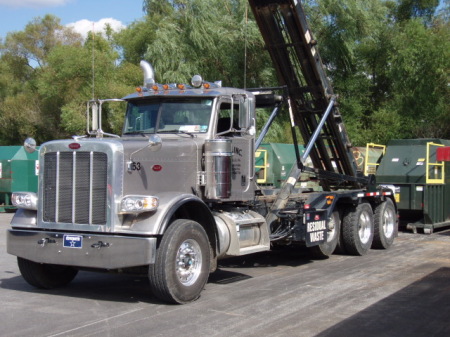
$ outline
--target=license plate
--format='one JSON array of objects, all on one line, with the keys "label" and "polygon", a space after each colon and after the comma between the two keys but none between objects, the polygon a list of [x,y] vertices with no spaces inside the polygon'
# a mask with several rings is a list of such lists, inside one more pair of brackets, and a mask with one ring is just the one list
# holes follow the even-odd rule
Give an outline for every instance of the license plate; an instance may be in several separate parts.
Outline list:
[{"label": "license plate", "polygon": [[311,246],[315,246],[326,242],[327,238],[326,211],[314,211],[306,214],[305,220],[306,228],[306,246],[310,247]]},{"label": "license plate", "polygon": [[83,244],[83,237],[80,235],[64,235],[63,240],[63,246],[67,248],[76,248],[81,249]]}]

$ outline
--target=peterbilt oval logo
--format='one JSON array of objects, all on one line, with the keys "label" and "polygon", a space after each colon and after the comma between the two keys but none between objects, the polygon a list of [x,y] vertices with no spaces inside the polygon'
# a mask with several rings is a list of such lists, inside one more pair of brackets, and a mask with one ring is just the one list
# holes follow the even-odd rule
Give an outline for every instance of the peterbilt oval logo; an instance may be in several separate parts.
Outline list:
[{"label": "peterbilt oval logo", "polygon": [[79,149],[81,146],[79,143],[71,143],[70,145],[69,143],[69,148],[73,150]]},{"label": "peterbilt oval logo", "polygon": [[152,166],[152,170],[157,172],[162,170],[162,166],[157,164]]}]

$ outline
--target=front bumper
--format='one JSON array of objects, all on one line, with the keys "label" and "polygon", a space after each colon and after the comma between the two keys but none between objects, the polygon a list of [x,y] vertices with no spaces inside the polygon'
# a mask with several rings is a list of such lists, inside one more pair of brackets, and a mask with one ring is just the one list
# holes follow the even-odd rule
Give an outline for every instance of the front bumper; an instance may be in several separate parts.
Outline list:
[{"label": "front bumper", "polygon": [[[91,234],[69,233],[29,230],[9,229],[7,232],[7,253],[36,262],[43,263],[93,268],[114,269],[147,265],[154,263],[155,259],[157,240],[156,238],[120,236]],[[75,240],[77,244],[72,247],[68,244]]]}]

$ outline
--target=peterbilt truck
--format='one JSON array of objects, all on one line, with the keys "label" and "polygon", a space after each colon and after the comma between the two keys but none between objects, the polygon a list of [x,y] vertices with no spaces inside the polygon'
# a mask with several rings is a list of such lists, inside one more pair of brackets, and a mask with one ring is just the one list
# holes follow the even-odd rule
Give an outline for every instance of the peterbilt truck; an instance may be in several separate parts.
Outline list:
[{"label": "peterbilt truck", "polygon": [[[397,233],[396,205],[392,190],[377,186],[375,180],[358,172],[348,137],[314,39],[308,27],[301,4],[294,0],[249,0],[250,4],[275,67],[279,82],[278,87],[247,90],[223,87],[220,82],[207,82],[196,74],[190,84],[158,84],[150,63],[141,61],[145,81],[135,92],[121,99],[127,105],[122,135],[105,134],[101,125],[102,107],[108,100],[94,100],[88,103],[88,129],[86,135],[43,143],[39,151],[39,193],[15,192],[12,200],[18,208],[7,234],[7,251],[17,257],[20,271],[25,280],[35,287],[48,289],[65,285],[72,281],[79,270],[143,273],[148,276],[153,294],[161,300],[174,303],[188,303],[198,298],[219,259],[265,251],[283,245],[306,246],[315,256],[328,257],[337,249],[355,255],[364,255],[372,248],[388,249],[392,244]],[[301,156],[296,149],[296,163],[279,189],[258,186],[255,174],[255,152],[276,117],[279,113],[289,113],[295,149],[299,134],[305,143],[305,151]],[[257,137],[256,123],[258,107],[272,107],[272,113]],[[303,186],[298,180],[307,173],[320,184],[319,190]],[[25,147],[32,152],[36,142],[27,139]],[[306,167],[307,158],[313,165]]]}]

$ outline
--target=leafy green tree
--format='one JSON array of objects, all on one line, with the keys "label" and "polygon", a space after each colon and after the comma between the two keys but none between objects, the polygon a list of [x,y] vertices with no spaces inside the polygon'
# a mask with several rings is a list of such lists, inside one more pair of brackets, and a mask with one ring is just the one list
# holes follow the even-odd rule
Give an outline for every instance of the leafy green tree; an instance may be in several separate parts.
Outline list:
[{"label": "leafy green tree", "polygon": [[3,53],[10,54],[26,62],[31,67],[35,67],[35,63],[39,67],[46,65],[46,57],[55,46],[60,45],[81,45],[82,40],[80,35],[76,33],[71,29],[65,27],[60,24],[60,19],[52,15],[47,15],[43,18],[35,18],[31,23],[27,24],[24,31],[15,32],[7,34],[2,51]]},{"label": "leafy green tree", "polygon": [[130,63],[137,64],[144,59],[149,45],[151,45],[155,40],[155,32],[158,24],[154,19],[152,22],[148,16],[142,20],[136,21],[130,24],[127,28],[122,30],[118,33],[114,34],[114,42],[121,55],[122,60]]},{"label": "leafy green tree", "polygon": [[[91,34],[86,41],[69,29],[61,26],[58,18],[49,15],[31,21],[22,32],[10,33],[0,45],[0,123],[8,127],[0,130],[0,142],[10,144],[20,144],[25,136],[35,136],[40,141],[85,132],[85,102],[93,97],[121,97],[141,83],[140,59],[146,59],[154,66],[158,82],[188,82],[193,75],[198,73],[208,80],[222,80],[224,86],[251,88],[277,85],[274,69],[246,0],[143,0],[143,9],[147,15],[116,34],[109,30],[106,38]],[[449,0],[436,12],[438,0],[302,0],[325,66],[339,99],[340,109],[354,145],[364,145],[367,141],[384,143],[391,138],[426,137],[450,137],[450,123],[448,74],[449,64]],[[288,114],[284,112],[272,129],[266,140],[277,142],[291,142]],[[113,107],[105,107],[104,130],[116,133],[120,132],[124,111]],[[258,111],[258,128],[262,127],[270,111]],[[95,77],[91,75],[95,63]]]},{"label": "leafy green tree", "polygon": [[[20,144],[27,136],[34,136],[38,142],[84,133],[86,122],[86,101],[93,98],[121,97],[133,90],[140,75],[139,67],[124,61],[119,66],[117,62],[119,55],[112,44],[111,33],[107,39],[98,34],[89,36],[83,44],[79,35],[59,25],[59,19],[47,15],[44,19],[36,19],[25,27],[25,31],[8,34],[6,41],[1,47],[0,64],[0,123],[8,127],[0,129],[0,141],[4,144]],[[105,131],[120,133],[123,116],[123,109],[105,107],[104,126]],[[34,46],[30,40],[36,37],[35,32],[46,32]],[[93,67],[96,73],[93,77]]]},{"label": "leafy green tree", "polygon": [[[262,86],[273,81],[273,74],[268,55],[264,51],[264,46],[255,22],[248,17],[248,10],[246,1],[240,0],[233,1],[225,0],[193,0],[191,1],[149,1],[150,5],[157,4],[164,9],[159,11],[148,9],[147,12],[152,22],[155,15],[158,23],[155,27],[155,40],[148,46],[146,58],[153,63],[158,81],[165,82],[186,82],[196,73],[200,73],[205,79],[216,80],[221,79],[226,86],[249,87]],[[161,11],[171,14],[160,20]],[[169,12],[166,8],[167,3],[173,7]]]},{"label": "leafy green tree", "polygon": [[399,0],[399,3],[395,11],[396,19],[401,22],[416,18],[422,18],[426,23],[431,21],[439,4],[439,0]]},{"label": "leafy green tree", "polygon": [[336,91],[340,96],[339,102],[349,133],[354,145],[362,145],[367,142],[379,142],[384,143],[391,138],[401,138],[443,136],[447,133],[442,126],[443,117],[448,115],[448,73],[448,32],[448,21],[442,13],[439,18],[435,12],[438,1],[430,0],[408,0],[390,1],[372,0],[363,2],[354,0],[323,0],[319,1],[306,1],[313,30],[316,34],[323,59]]},{"label": "leafy green tree", "polygon": [[412,137],[450,137],[450,126],[445,123],[450,115],[450,92],[449,88],[450,50],[450,28],[448,24],[437,24],[430,28],[425,27],[420,20],[415,19],[402,24],[394,38],[394,49],[390,58],[390,76],[393,80],[391,95],[392,99],[390,106],[398,111],[407,124],[412,126],[410,131]]},{"label": "leafy green tree", "polygon": [[[90,34],[83,47],[71,46],[60,46],[54,49],[48,59],[48,65],[39,77],[38,82],[39,93],[45,98],[45,103],[52,116],[60,117],[56,124],[62,126],[61,130],[64,135],[83,133],[86,127],[86,101],[95,98],[120,98],[129,93],[135,86],[135,82],[131,83],[128,72],[137,75],[138,66],[132,66],[127,62],[117,67],[118,54],[110,43],[99,34]],[[105,108],[105,113],[103,117],[103,129],[108,132],[120,132],[124,112],[117,109],[109,109]],[[93,78],[93,69],[96,73]]]}]

